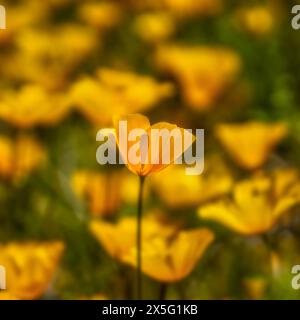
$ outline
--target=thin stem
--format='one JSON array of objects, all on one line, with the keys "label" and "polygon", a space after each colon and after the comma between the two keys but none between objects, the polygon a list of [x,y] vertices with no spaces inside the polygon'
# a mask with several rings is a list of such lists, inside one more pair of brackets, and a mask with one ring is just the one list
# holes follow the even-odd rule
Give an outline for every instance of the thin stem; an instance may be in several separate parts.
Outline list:
[{"label": "thin stem", "polygon": [[165,300],[166,298],[167,290],[168,286],[167,283],[162,283],[160,286],[159,296],[159,300]]},{"label": "thin stem", "polygon": [[145,177],[140,176],[140,182],[138,200],[137,224],[137,299],[140,300],[142,299],[142,274],[141,270],[142,260],[142,220],[143,200],[143,193]]},{"label": "thin stem", "polygon": [[265,246],[267,251],[267,255],[268,263],[269,274],[271,277],[271,279],[274,275],[274,272],[272,262],[272,254],[273,248],[270,236],[269,234],[262,234],[261,237]]}]

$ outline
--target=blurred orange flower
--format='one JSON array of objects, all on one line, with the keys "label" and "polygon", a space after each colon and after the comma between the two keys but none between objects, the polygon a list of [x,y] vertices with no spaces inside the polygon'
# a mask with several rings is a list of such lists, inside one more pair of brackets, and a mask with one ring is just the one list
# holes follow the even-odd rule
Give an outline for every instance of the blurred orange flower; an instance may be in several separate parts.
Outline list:
[{"label": "blurred orange flower", "polygon": [[81,198],[86,199],[89,210],[93,217],[106,216],[114,215],[119,208],[121,203],[120,192],[120,174],[117,172],[99,173],[101,172],[86,171],[82,170],[74,173],[72,180],[72,185],[76,194]]},{"label": "blurred orange flower", "polygon": [[156,12],[152,13],[144,13],[138,16],[137,17],[134,22],[134,27],[135,31],[140,38],[146,42],[152,43],[156,43],[161,42],[167,39],[174,33],[175,29],[175,22],[171,15],[165,12]]},{"label": "blurred orange flower", "polygon": [[[98,220],[91,222],[90,226],[90,230],[108,253],[112,257],[122,262],[124,256],[132,248],[136,246],[136,228],[137,222],[136,218],[131,217],[127,217],[122,219],[116,224],[114,224]],[[143,220],[143,231],[142,236],[144,242],[147,242],[149,238],[153,237],[158,233],[165,236],[169,236],[177,230],[178,226],[166,224],[160,222],[160,212],[155,211],[147,214],[147,215]]]},{"label": "blurred orange flower", "polygon": [[[21,2],[17,4],[4,3],[6,9],[7,21],[9,21],[9,27],[0,31],[0,47],[3,45],[8,45],[13,43],[18,33],[27,27],[31,26],[35,26],[39,23],[46,19],[50,12],[44,2],[38,1],[29,1],[25,2]],[[40,14],[36,14],[37,11]],[[3,0],[1,3],[3,4]]]},{"label": "blurred orange flower", "polygon": [[7,79],[22,81],[29,81],[41,84],[49,89],[58,89],[65,88],[69,75],[92,51],[99,43],[96,34],[92,29],[74,24],[66,24],[44,31],[26,28],[19,33],[16,38],[16,47],[4,62],[1,68]]},{"label": "blurred orange flower", "polygon": [[288,169],[282,169],[274,172],[269,176],[263,175],[256,176],[251,179],[243,181],[235,185],[234,189],[231,196],[199,208],[198,213],[201,218],[214,220],[221,223],[237,232],[246,235],[250,235],[263,233],[273,228],[278,221],[280,217],[289,212],[290,209],[300,202],[300,182],[298,172]]},{"label": "blurred orange flower", "polygon": [[251,33],[255,35],[260,36],[267,34],[273,29],[274,23],[274,14],[269,6],[256,6],[252,7],[237,10],[236,17],[237,21],[242,28]]},{"label": "blurred orange flower", "polygon": [[[175,282],[181,280],[190,274],[205,251],[214,238],[213,234],[209,229],[203,228],[199,228],[186,231],[181,231],[171,237],[165,237],[158,233],[155,237],[149,239],[143,244],[142,259],[142,271],[147,275],[161,282]],[[123,260],[133,266],[136,266],[136,248],[132,248],[124,258]]]},{"label": "blurred orange flower", "polygon": [[78,9],[78,13],[82,20],[94,27],[98,28],[100,31],[108,29],[114,27],[120,23],[122,18],[122,9],[117,3],[109,2],[100,2],[92,1],[94,2],[82,3]]},{"label": "blurred orange flower", "polygon": [[0,176],[6,179],[12,180],[16,180],[21,178],[29,174],[39,166],[43,163],[46,157],[46,153],[42,147],[37,141],[32,138],[28,136],[19,136],[15,141],[5,136],[0,136],[0,156],[1,160],[0,165]]},{"label": "blurred orange flower", "polygon": [[[146,176],[152,173],[158,172],[169,166],[171,164],[185,152],[191,145],[185,146],[183,136],[191,136],[191,142],[193,143],[195,138],[193,135],[184,129],[180,128],[176,125],[165,122],[162,122],[151,125],[148,118],[139,114],[130,114],[125,116],[114,117],[114,126],[115,126],[117,141],[119,136],[119,121],[127,121],[127,135],[125,138],[127,141],[128,150],[119,144],[119,150],[124,160],[127,160],[126,165],[130,171],[140,176]],[[161,139],[152,137],[150,133],[152,129],[166,129],[170,132],[174,129],[179,129],[181,134],[181,142],[182,146],[177,150],[178,145],[174,143],[174,139],[170,139],[170,163],[164,164],[162,160],[162,144]],[[148,163],[143,163],[142,157],[146,155],[141,155],[142,142],[141,137],[137,137],[137,141],[132,141],[128,140],[130,131],[135,129],[142,129],[146,132],[148,143],[147,155],[149,159]],[[139,153],[139,162],[136,164],[131,162],[128,156],[128,152],[132,146],[138,144],[138,147],[135,153]],[[151,164],[151,151],[152,147],[159,147],[159,160],[157,164]]]},{"label": "blurred orange flower", "polygon": [[267,124],[259,122],[247,122],[249,123],[235,124],[219,124],[216,129],[216,134],[222,144],[234,160],[242,167],[250,170],[255,169],[263,165],[272,151],[276,146],[287,134],[287,126],[283,123],[271,124]]},{"label": "blurred orange flower", "polygon": [[57,124],[60,121],[66,116],[70,109],[67,101],[62,94],[48,92],[42,87],[38,85],[26,85],[17,91],[11,90],[4,90],[0,96],[0,119],[1,119],[19,128],[29,128],[37,125],[48,126]]},{"label": "blurred orange flower", "polygon": [[222,162],[211,158],[205,161],[205,168],[202,175],[186,175],[185,167],[176,165],[177,166],[171,166],[165,170],[150,178],[154,188],[164,202],[170,207],[175,209],[185,207],[199,205],[199,204],[216,198],[230,191],[233,183],[232,178],[229,172]]},{"label": "blurred orange flower", "polygon": [[139,112],[144,111],[149,109],[166,97],[170,97],[173,93],[173,86],[168,83],[158,83],[153,77],[140,75],[130,72],[121,71],[103,68],[98,71],[96,79],[85,77],[74,84],[70,93],[70,100],[86,117],[90,121],[98,125],[112,125],[112,116],[126,113]]},{"label": "blurred orange flower", "polygon": [[31,242],[29,243],[12,243],[0,245],[0,264],[6,268],[7,286],[7,293],[20,299],[35,299],[40,297],[46,291],[56,269],[64,249],[64,244],[60,242],[38,243]]},{"label": "blurred orange flower", "polygon": [[233,84],[239,73],[241,66],[241,62],[239,56],[233,51],[229,49],[212,47],[189,47],[170,45],[168,46],[161,46],[156,53],[155,60],[159,69],[174,76],[179,83],[182,89],[182,94],[186,102],[194,109],[200,111],[207,110],[211,108],[219,97],[229,86]]},{"label": "blurred orange flower", "polygon": [[[142,271],[149,276],[159,281],[166,282],[173,282],[181,280],[189,274],[193,269],[198,261],[204,253],[206,248],[212,241],[214,237],[212,232],[207,229],[203,228],[184,231],[178,231],[178,226],[166,224],[152,218],[152,217],[143,218],[142,253]],[[116,225],[98,221],[94,221],[91,225],[91,230],[109,254],[114,258],[124,263],[136,266],[136,236],[135,232],[137,221],[133,218],[124,218]]]}]

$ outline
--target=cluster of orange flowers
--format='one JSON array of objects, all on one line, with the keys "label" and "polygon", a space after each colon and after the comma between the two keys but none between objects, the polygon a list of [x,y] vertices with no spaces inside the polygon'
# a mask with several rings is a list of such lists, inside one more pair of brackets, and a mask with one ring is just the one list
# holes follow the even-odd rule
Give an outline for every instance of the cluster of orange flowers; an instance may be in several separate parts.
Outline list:
[{"label": "cluster of orange flowers", "polygon": [[[215,161],[211,168],[202,176],[185,176],[185,172],[182,167],[173,166],[157,175],[153,180],[153,185],[167,205],[175,207],[199,205],[198,214],[200,218],[215,220],[242,234],[249,235],[261,234],[272,229],[282,215],[287,213],[300,202],[300,183],[298,171],[291,169],[277,169],[268,173],[259,172],[248,179],[234,184],[232,177],[226,168]],[[161,281],[176,281],[181,279],[191,271],[196,259],[200,258],[204,249],[213,239],[213,233],[206,229],[199,229],[182,232],[177,231],[176,236],[169,232],[170,224],[165,231],[163,225],[153,226],[147,219],[144,223],[146,231],[143,239],[145,249],[142,254],[145,261],[142,268],[145,273]],[[286,132],[286,127],[280,124],[276,125],[264,125],[260,123],[250,123],[243,125],[219,125],[217,132],[231,156],[245,169],[257,169],[264,164],[275,145],[282,139]],[[125,263],[134,264],[135,260],[132,252],[136,250],[132,227],[134,220],[125,219],[116,226],[105,222],[93,222],[91,226],[92,230],[110,255]],[[144,176],[164,170],[167,165],[155,164],[133,164],[129,162],[127,166],[131,171],[140,176]],[[128,122],[129,128],[150,128],[148,119],[139,115],[130,115],[125,118]],[[152,126],[170,128],[168,122]],[[254,139],[254,143],[249,144],[249,135]],[[151,231],[148,239],[148,227]],[[227,133],[220,136],[220,131]],[[245,154],[252,157],[247,158]]]}]

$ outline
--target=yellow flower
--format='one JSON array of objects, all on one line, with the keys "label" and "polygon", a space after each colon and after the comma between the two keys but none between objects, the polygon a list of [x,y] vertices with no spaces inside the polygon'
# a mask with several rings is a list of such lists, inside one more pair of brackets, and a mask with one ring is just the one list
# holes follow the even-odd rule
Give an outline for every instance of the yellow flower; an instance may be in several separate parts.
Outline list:
[{"label": "yellow flower", "polygon": [[[142,247],[142,271],[147,275],[159,281],[166,282],[173,282],[178,281],[189,275],[198,261],[204,253],[206,248],[212,241],[214,237],[212,232],[207,229],[203,228],[186,231],[178,231],[178,226],[165,224],[151,217],[146,217],[143,222]],[[98,221],[92,222],[91,226],[91,230],[109,254],[114,258],[124,263],[136,266],[136,236],[135,232],[137,221],[133,218],[124,218],[116,225]]]},{"label": "yellow flower", "polygon": [[114,27],[120,23],[122,17],[122,13],[121,8],[117,3],[107,2],[100,2],[102,3],[94,2],[89,3],[84,3],[80,5],[79,10],[79,15],[82,20],[94,27],[99,28],[99,30],[105,30]]},{"label": "yellow flower", "polygon": [[[140,176],[146,176],[152,173],[158,172],[169,166],[171,164],[183,154],[191,145],[184,145],[184,135],[192,138],[190,143],[193,143],[195,137],[190,133],[184,129],[180,128],[176,125],[165,122],[162,122],[151,125],[148,118],[139,114],[132,114],[125,116],[115,117],[114,122],[117,140],[119,136],[119,121],[127,121],[127,136],[123,138],[127,141],[127,149],[118,142],[119,146],[119,150],[129,170]],[[170,159],[170,163],[163,163],[163,159],[162,143],[160,138],[151,137],[151,129],[165,129],[170,132],[175,129],[179,129],[181,136],[181,148],[178,148],[178,144],[173,143],[175,139],[170,139]],[[129,132],[135,129],[140,129],[144,130],[148,141],[147,150],[147,155],[142,152],[141,151],[143,143],[141,137],[137,137],[137,141],[129,141]],[[130,158],[129,153],[131,148],[137,145],[136,153],[139,154],[139,160],[137,163],[133,163]],[[158,153],[159,158],[156,164],[151,163],[151,151],[156,148],[160,149]],[[143,163],[142,158],[148,156],[148,163]]]},{"label": "yellow flower", "polygon": [[269,155],[279,142],[284,138],[287,133],[287,129],[286,125],[282,123],[274,124],[266,124],[258,122],[250,122],[242,124],[222,124],[217,126],[216,130],[216,134],[222,144],[234,160],[242,167],[248,169],[255,169],[263,165],[266,161]]},{"label": "yellow flower", "polygon": [[250,33],[255,35],[260,36],[264,35],[268,33],[273,29],[274,23],[274,19],[272,10],[267,6],[254,6],[256,7],[244,8],[237,11],[236,16],[238,22],[241,27]]},{"label": "yellow flower", "polygon": [[194,109],[200,111],[207,110],[211,108],[225,91],[228,88],[233,84],[239,73],[241,66],[241,62],[239,57],[236,53],[229,49],[209,47],[186,47],[173,45],[171,46],[163,46],[158,49],[155,59],[159,69],[174,76],[179,83],[182,89],[182,94],[186,102]]},{"label": "yellow flower", "polygon": [[[8,27],[0,32],[0,46],[12,44],[16,37],[18,33],[27,27],[36,25],[41,22],[47,17],[49,12],[47,6],[44,5],[44,2],[38,1],[32,1],[24,3],[21,2],[17,5],[12,5],[8,3],[4,3],[6,10],[6,14],[8,23]],[[37,11],[40,14],[36,14]],[[3,1],[0,3],[3,4]]]},{"label": "yellow flower", "polygon": [[296,171],[288,169],[283,169],[273,172],[270,176],[260,175],[256,176],[251,179],[240,182],[235,186],[231,196],[199,208],[198,213],[201,218],[214,220],[221,223],[237,232],[247,235],[259,234],[268,231],[273,228],[280,218],[285,214],[293,207],[300,202],[300,186],[299,177]]},{"label": "yellow flower", "polygon": [[[181,231],[171,238],[165,237],[159,234],[143,243],[142,260],[142,271],[147,275],[161,282],[175,282],[181,280],[190,274],[205,251],[209,244],[213,241],[214,237],[213,233],[209,230],[205,228],[200,228],[187,231]],[[124,261],[133,266],[136,266],[136,248],[132,248],[130,252],[124,257]]]},{"label": "yellow flower", "polygon": [[[91,231],[110,256],[122,262],[124,255],[136,245],[136,231],[137,220],[132,217],[127,217],[120,220],[117,224],[113,224],[98,220],[91,222],[90,227]],[[142,236],[146,243],[150,237],[152,237],[158,233],[168,236],[172,235],[177,228],[177,226],[164,224],[159,221],[160,212],[153,212],[143,219],[143,229]]]},{"label": "yellow flower", "polygon": [[[72,186],[77,196],[86,201],[89,211],[93,217],[105,217],[113,215],[119,210],[122,203],[135,204],[138,198],[139,186],[139,181],[134,175],[129,174],[128,170],[112,172],[104,173],[95,171],[79,170],[74,173],[72,177]],[[144,192],[144,199],[147,199],[150,190],[146,184]]]},{"label": "yellow flower", "polygon": [[20,136],[14,141],[9,138],[5,136],[0,136],[0,175],[6,179],[13,180],[17,180],[29,174],[44,162],[46,156],[45,152],[38,142],[28,136]]},{"label": "yellow flower", "polygon": [[39,243],[35,243],[12,243],[0,245],[0,264],[6,268],[7,288],[7,293],[20,299],[35,299],[41,297],[44,292],[46,291],[56,269],[64,249],[64,245],[60,242]]},{"label": "yellow flower", "polygon": [[120,174],[117,172],[104,173],[89,171],[78,171],[73,175],[72,179],[72,183],[75,193],[80,197],[86,199],[90,213],[95,217],[104,216],[109,216],[116,213],[120,206],[121,199],[120,198]]},{"label": "yellow flower", "polygon": [[232,183],[232,178],[230,174],[223,164],[215,159],[211,158],[205,163],[204,173],[201,175],[186,175],[185,167],[176,165],[171,166],[165,170],[152,177],[151,181],[156,191],[164,202],[170,207],[176,209],[181,207],[194,206],[199,204],[216,198],[226,193],[231,189]]},{"label": "yellow flower", "polygon": [[140,38],[146,42],[153,43],[157,43],[163,41],[167,39],[174,33],[175,29],[175,23],[171,15],[165,12],[157,12],[153,13],[146,13],[139,15],[136,19],[134,23],[134,27],[135,31]]},{"label": "yellow flower", "polygon": [[46,91],[44,88],[38,85],[26,85],[18,91],[8,90],[3,92],[0,98],[0,118],[5,121],[17,127],[24,128],[29,128],[38,125],[45,125],[47,126],[56,124],[64,118],[70,109],[67,101],[62,94],[51,93]]},{"label": "yellow flower", "polygon": [[163,99],[173,94],[173,86],[168,83],[158,83],[153,77],[140,75],[131,72],[119,71],[105,68],[99,70],[96,79],[85,77],[74,84],[70,93],[70,100],[86,117],[89,120],[97,125],[112,125],[112,116],[120,114],[145,111],[152,107]]},{"label": "yellow flower", "polygon": [[44,31],[36,29],[25,29],[20,32],[16,38],[16,50],[11,53],[7,58],[2,67],[4,75],[9,79],[20,81],[28,81],[38,83],[50,89],[58,89],[65,88],[69,76],[73,71],[95,48],[98,43],[97,37],[95,32],[89,28],[80,26],[73,24],[67,24]]}]

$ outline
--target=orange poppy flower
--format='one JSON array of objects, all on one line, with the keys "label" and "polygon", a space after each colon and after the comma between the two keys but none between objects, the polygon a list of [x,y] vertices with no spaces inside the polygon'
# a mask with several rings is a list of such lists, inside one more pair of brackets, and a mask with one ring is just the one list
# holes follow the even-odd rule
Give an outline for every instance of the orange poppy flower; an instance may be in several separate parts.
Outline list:
[{"label": "orange poppy flower", "polygon": [[279,142],[284,138],[287,133],[287,129],[286,125],[282,123],[274,124],[266,124],[258,122],[249,122],[242,124],[222,124],[216,127],[216,135],[231,157],[243,168],[252,170],[257,168],[264,164],[269,155]]},{"label": "orange poppy flower", "polygon": [[[143,245],[142,258],[142,271],[147,275],[161,282],[175,282],[181,280],[190,274],[205,251],[214,238],[213,234],[209,229],[203,228],[199,228],[185,231],[181,231],[174,235],[170,238],[159,235],[146,241]],[[137,262],[136,255],[137,251],[135,247],[122,259],[126,262],[135,267]]]},{"label": "orange poppy flower", "polygon": [[6,270],[7,284],[7,293],[19,299],[35,299],[40,297],[46,290],[51,280],[56,269],[64,249],[64,244],[60,242],[39,243],[35,243],[12,243],[0,245],[0,265],[4,266]]},{"label": "orange poppy flower", "polygon": [[[148,118],[139,114],[132,114],[125,116],[115,117],[114,122],[119,150],[129,170],[140,176],[146,176],[152,173],[158,172],[169,166],[171,164],[177,159],[191,146],[195,139],[195,138],[191,133],[184,129],[180,128],[176,125],[165,122],[162,122],[151,125]],[[151,129],[166,130],[170,134],[176,130],[174,137],[174,139],[170,139],[170,147],[168,151],[164,149],[161,137],[155,136],[151,134]],[[127,141],[126,147],[120,143],[120,136],[123,132],[119,132],[119,125],[120,121],[126,121],[127,127],[126,137],[122,137]],[[129,139],[131,131],[136,129],[139,130],[143,130],[143,134],[138,137],[135,142]],[[132,149],[136,150],[137,161],[133,161],[130,155]],[[169,152],[169,161],[166,163],[163,159],[167,152]],[[152,158],[154,149],[158,150],[153,158],[155,158],[155,163],[153,163]],[[175,142],[176,138],[180,140],[180,146]],[[189,144],[184,143],[184,140],[189,141]],[[191,139],[184,139],[184,137],[188,137]]]},{"label": "orange poppy flower", "polygon": [[271,176],[259,175],[251,179],[240,182],[234,188],[231,197],[226,197],[213,203],[204,206],[199,208],[198,213],[201,218],[213,220],[218,222],[241,234],[248,235],[260,234],[271,230],[276,224],[280,218],[300,202],[300,186],[298,173],[295,170],[276,170]]},{"label": "orange poppy flower", "polygon": [[[179,231],[179,226],[172,224],[168,224],[157,219],[157,215],[143,218],[144,228],[142,238],[142,261],[141,268],[143,273],[159,281],[166,282],[176,282],[188,276],[204,253],[206,249],[213,240],[214,236],[212,232],[205,228],[192,229],[192,230]],[[136,235],[134,232],[137,222],[135,218],[123,218],[118,224],[96,221],[92,222],[91,226],[91,230],[108,253],[112,257],[122,262],[136,267],[137,261]]]}]

